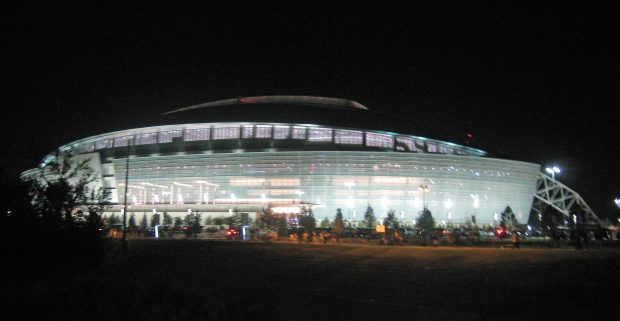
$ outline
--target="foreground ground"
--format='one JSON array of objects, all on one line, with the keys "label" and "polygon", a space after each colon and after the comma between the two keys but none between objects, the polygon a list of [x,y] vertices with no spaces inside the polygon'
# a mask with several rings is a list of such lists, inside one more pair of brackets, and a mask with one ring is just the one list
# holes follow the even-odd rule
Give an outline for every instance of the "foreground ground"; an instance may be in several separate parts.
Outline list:
[{"label": "foreground ground", "polygon": [[127,254],[113,253],[99,266],[78,276],[14,281],[2,298],[9,308],[3,312],[11,319],[34,319],[83,320],[375,320],[397,319],[404,320],[586,320],[615,320],[619,318],[616,296],[620,289],[620,251],[608,249],[577,251],[573,249],[523,249],[375,246],[348,244],[328,244],[261,243],[191,240],[131,240]]}]

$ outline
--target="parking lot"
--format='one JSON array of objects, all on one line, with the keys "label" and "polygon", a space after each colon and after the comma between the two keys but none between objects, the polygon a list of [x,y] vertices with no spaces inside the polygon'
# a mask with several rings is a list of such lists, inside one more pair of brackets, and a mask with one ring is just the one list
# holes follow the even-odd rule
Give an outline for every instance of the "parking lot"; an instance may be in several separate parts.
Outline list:
[{"label": "parking lot", "polygon": [[620,288],[617,272],[620,267],[620,257],[616,250],[606,249],[580,251],[570,248],[556,249],[525,248],[520,250],[505,248],[394,246],[365,246],[349,243],[314,244],[285,242],[252,242],[181,239],[130,240],[128,254],[111,254],[102,265],[82,276],[22,289],[7,299],[10,306],[20,308],[22,314],[45,312],[46,316],[63,316],[67,319],[87,318],[93,320],[122,318],[168,320],[220,319],[225,320],[383,320],[390,318],[434,320],[534,320],[547,319],[582,320],[595,316],[600,320],[616,319],[616,300],[614,295]]}]

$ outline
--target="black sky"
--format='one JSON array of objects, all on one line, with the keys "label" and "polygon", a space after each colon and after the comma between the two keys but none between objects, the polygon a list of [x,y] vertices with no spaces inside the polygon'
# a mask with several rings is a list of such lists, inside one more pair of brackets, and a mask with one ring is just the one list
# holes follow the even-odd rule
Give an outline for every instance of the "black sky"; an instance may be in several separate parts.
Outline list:
[{"label": "black sky", "polygon": [[141,118],[188,105],[232,97],[278,94],[327,96],[354,99],[375,111],[402,115],[454,133],[454,143],[463,143],[467,132],[475,134],[475,145],[500,157],[562,167],[558,179],[580,193],[600,216],[614,211],[613,197],[620,196],[619,146],[616,135],[619,118],[619,10],[610,4],[559,1],[539,3],[507,2],[437,2],[396,5],[387,3],[339,5],[328,2],[290,1],[283,5],[227,1],[208,7],[180,7],[177,2],[153,8],[153,4],[92,4],[70,7],[57,4],[4,4],[2,10],[3,69],[2,120],[2,176],[5,181],[32,167],[50,150],[73,140],[140,123]]}]

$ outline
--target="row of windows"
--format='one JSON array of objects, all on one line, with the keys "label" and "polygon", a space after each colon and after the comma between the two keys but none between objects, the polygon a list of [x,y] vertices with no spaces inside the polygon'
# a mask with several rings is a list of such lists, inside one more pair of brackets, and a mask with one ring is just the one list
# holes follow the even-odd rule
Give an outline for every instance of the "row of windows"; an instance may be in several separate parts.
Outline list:
[{"label": "row of windows", "polygon": [[[83,143],[78,146],[78,153],[84,153],[114,147],[123,147],[131,145],[147,145],[161,143],[172,143],[174,138],[181,138],[187,142],[217,140],[245,139],[304,140],[311,143],[332,143],[346,145],[358,145],[402,151],[419,152],[424,151],[433,153],[465,155],[463,150],[429,142],[407,136],[401,136],[353,130],[298,126],[278,125],[233,125],[223,124],[202,128],[180,128],[169,130],[138,133],[134,135],[121,134],[115,137],[108,137],[92,142]],[[483,151],[474,154],[483,155]]]}]

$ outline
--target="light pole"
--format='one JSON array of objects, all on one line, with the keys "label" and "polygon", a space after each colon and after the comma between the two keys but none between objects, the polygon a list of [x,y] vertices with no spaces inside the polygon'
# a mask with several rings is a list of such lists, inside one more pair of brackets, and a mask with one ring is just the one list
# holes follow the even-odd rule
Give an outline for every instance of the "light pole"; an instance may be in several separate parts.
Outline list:
[{"label": "light pole", "polygon": [[561,171],[558,167],[554,166],[552,167],[547,167],[546,170],[547,173],[551,174],[553,180],[555,180],[555,173],[560,173]]},{"label": "light pole", "polygon": [[125,191],[124,195],[123,218],[123,226],[121,246],[122,253],[126,255],[128,247],[126,237],[127,221],[127,200],[128,192],[129,170],[129,166],[130,148],[129,146],[130,140],[127,140],[127,152],[125,178]]},{"label": "light pole", "polygon": [[[614,200],[614,201],[620,211],[620,197],[616,197]],[[618,217],[618,220],[620,224],[620,217]]]},{"label": "light pole", "polygon": [[425,195],[429,190],[428,186],[425,184],[421,184],[418,188],[418,190],[422,192],[423,200],[423,212],[427,211],[426,210]]}]

